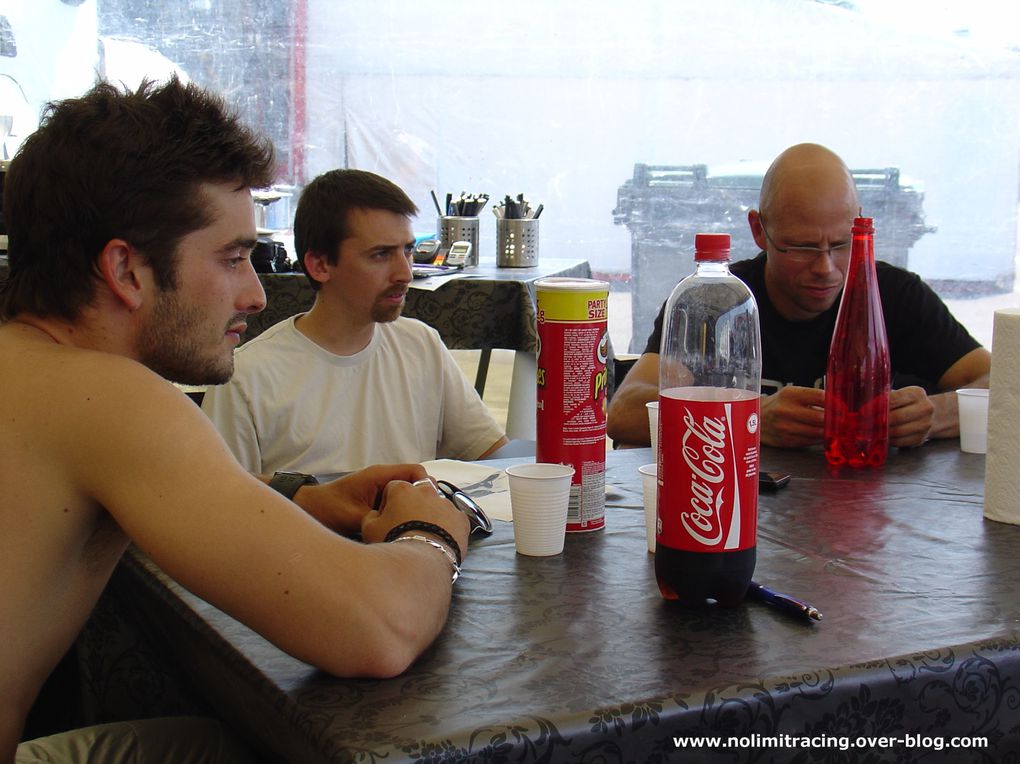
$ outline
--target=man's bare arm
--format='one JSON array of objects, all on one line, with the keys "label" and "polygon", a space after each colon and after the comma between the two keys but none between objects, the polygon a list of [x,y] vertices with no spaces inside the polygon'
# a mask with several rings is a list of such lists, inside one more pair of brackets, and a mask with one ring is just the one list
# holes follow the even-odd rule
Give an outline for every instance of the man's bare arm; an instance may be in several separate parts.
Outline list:
[{"label": "man's bare arm", "polygon": [[[177,391],[137,365],[116,358],[116,382],[78,391],[88,405],[69,406],[67,442],[77,444],[67,456],[84,491],[104,506],[141,549],[180,583],[255,629],[287,652],[339,676],[391,676],[403,671],[443,628],[449,604],[451,567],[443,554],[425,543],[363,545],[338,536],[243,469],[232,456],[206,417]],[[429,486],[394,483],[375,525],[376,536],[406,520],[419,519],[447,527],[467,550],[467,519]]]},{"label": "man's bare arm", "polygon": [[979,347],[965,355],[949,368],[938,382],[939,389],[945,392],[929,395],[920,387],[908,387],[892,391],[890,398],[890,413],[889,417],[890,445],[903,447],[919,445],[930,439],[959,437],[959,415],[957,397],[954,390],[967,387],[988,388],[991,362],[991,355],[987,349]]},{"label": "man's bare arm", "polygon": [[966,354],[955,363],[946,371],[938,382],[938,388],[942,391],[953,391],[957,389],[966,387],[987,388],[989,383],[989,377],[991,366],[991,354],[985,347],[979,347]]},{"label": "man's bare arm", "polygon": [[646,402],[658,400],[659,390],[659,353],[644,353],[638,359],[616,389],[609,406],[607,417],[607,435],[619,445],[650,446],[649,422]]}]

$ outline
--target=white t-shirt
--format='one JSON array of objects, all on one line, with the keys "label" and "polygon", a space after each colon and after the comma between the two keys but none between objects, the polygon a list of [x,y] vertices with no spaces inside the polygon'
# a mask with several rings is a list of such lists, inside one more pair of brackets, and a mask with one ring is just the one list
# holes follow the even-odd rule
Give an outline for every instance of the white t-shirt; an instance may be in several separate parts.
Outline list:
[{"label": "white t-shirt", "polygon": [[473,460],[482,454],[504,434],[433,328],[408,317],[376,325],[371,344],[353,356],[340,356],[327,351],[296,330],[294,316],[279,323],[235,350],[235,373],[228,384],[207,389],[202,406],[240,462],[248,470],[266,475],[284,469],[318,475],[349,471],[380,463],[417,463],[437,458]]}]

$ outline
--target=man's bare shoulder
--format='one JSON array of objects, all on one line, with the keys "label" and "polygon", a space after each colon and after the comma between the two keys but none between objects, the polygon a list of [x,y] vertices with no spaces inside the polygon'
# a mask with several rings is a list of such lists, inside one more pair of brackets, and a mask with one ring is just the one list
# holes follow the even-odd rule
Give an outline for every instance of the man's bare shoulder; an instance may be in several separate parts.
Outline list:
[{"label": "man's bare shoulder", "polygon": [[179,389],[136,361],[117,354],[62,345],[29,332],[18,331],[9,324],[0,327],[0,389],[5,390],[0,402],[0,419],[6,424],[0,431],[0,450],[11,465],[32,458],[31,469],[49,468],[54,480],[67,480],[84,493],[91,493],[97,486],[91,479],[109,478],[119,464],[126,470],[185,447],[218,452],[223,445],[199,410]]},{"label": "man's bare shoulder", "polygon": [[117,354],[59,344],[45,337],[29,336],[9,324],[0,327],[0,382],[5,392],[5,400],[0,401],[0,407],[25,413],[47,411],[58,413],[65,423],[74,418],[77,407],[110,403],[122,406],[128,403],[144,408],[158,409],[166,397],[180,397],[176,388],[138,362]]},{"label": "man's bare shoulder", "polygon": [[[0,440],[0,482],[5,489],[0,496],[0,572],[9,584],[0,598],[0,621],[20,623],[24,639],[16,640],[0,661],[0,671],[27,697],[31,697],[83,622],[128,541],[117,520],[105,510],[101,488],[116,481],[116,471],[100,465],[112,463],[104,454],[114,450],[126,431],[124,417],[138,420],[150,400],[165,412],[170,406],[165,401],[183,395],[136,362],[109,354],[60,345],[42,333],[8,323],[0,328]],[[126,409],[118,407],[118,399],[133,401]],[[45,620],[28,616],[33,612],[45,613]]]}]

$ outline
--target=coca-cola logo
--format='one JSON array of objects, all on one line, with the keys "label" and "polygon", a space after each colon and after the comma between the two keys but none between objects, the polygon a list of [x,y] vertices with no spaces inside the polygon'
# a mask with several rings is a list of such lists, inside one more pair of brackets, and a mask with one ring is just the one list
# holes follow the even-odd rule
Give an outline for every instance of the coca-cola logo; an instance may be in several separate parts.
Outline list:
[{"label": "coca-cola logo", "polygon": [[725,417],[704,417],[699,424],[689,410],[685,408],[683,420],[685,427],[681,445],[683,460],[691,472],[690,511],[680,512],[681,523],[691,536],[705,546],[715,546],[721,541],[723,532],[720,511],[725,499],[725,474],[726,450],[728,434]]}]

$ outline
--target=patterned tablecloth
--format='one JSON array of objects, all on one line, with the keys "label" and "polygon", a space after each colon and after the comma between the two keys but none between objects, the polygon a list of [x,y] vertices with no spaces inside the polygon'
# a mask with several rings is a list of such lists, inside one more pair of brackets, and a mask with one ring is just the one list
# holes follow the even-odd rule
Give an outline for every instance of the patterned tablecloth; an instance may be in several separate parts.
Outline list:
[{"label": "patterned tablecloth", "polygon": [[[484,263],[466,270],[464,277],[439,277],[440,287],[432,289],[411,288],[407,296],[403,315],[421,320],[437,329],[450,349],[489,349],[498,348],[536,352],[534,281],[544,277],[555,276],[591,278],[591,269],[588,261],[548,258],[533,268],[498,268],[493,264]],[[314,300],[314,292],[303,274],[259,274],[267,296],[267,307],[263,312],[249,319],[245,340],[250,339],[281,320],[310,308]]]},{"label": "patterned tablecloth", "polygon": [[[793,474],[789,487],[761,497],[756,579],[817,605],[826,618],[812,625],[753,602],[729,611],[692,612],[668,605],[657,594],[652,556],[646,553],[637,466],[651,460],[648,448],[609,454],[606,529],[568,537],[562,556],[532,559],[515,555],[511,525],[500,522],[491,538],[473,542],[444,633],[406,674],[390,680],[336,680],[284,654],[250,630],[183,590],[136,551],[123,562],[80,643],[91,707],[97,719],[197,710],[222,716],[283,761],[299,762],[508,761],[580,762],[733,761],[1015,761],[1020,754],[1020,554],[1020,528],[982,519],[984,457],[960,453],[953,441],[891,453],[885,470],[834,477],[826,473],[820,451],[764,451],[764,468]],[[989,748],[937,753],[922,743],[840,752],[841,740],[909,734],[948,743],[953,736],[986,736]],[[743,736],[750,747],[718,745],[679,755],[673,737],[696,735]],[[763,736],[812,736],[822,747],[754,747]]]}]

